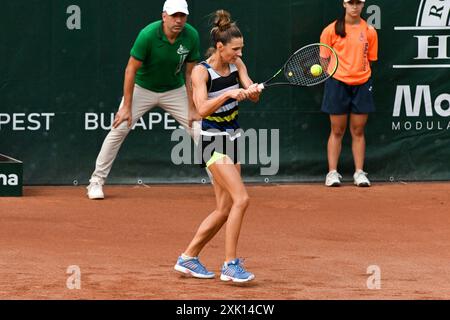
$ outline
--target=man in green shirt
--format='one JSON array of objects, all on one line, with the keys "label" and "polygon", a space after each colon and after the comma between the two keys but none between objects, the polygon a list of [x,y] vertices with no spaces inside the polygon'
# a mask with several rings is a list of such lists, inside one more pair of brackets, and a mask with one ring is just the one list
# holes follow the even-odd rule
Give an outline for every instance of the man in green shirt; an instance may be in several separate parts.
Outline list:
[{"label": "man in green shirt", "polygon": [[[193,121],[201,119],[196,110],[192,100],[192,91],[190,83],[192,69],[200,58],[199,48],[200,44],[198,32],[186,22],[189,14],[188,6],[185,0],[166,0],[163,7],[162,20],[151,23],[140,32],[131,51],[129,61],[125,71],[124,90],[124,97],[114,120],[112,129],[105,139],[96,161],[96,167],[91,177],[89,186],[87,186],[89,199],[104,199],[103,186],[119,150],[124,140],[136,122],[147,112],[158,105],[172,116],[192,134],[191,127]],[[185,64],[185,77],[183,77],[182,69]]]}]

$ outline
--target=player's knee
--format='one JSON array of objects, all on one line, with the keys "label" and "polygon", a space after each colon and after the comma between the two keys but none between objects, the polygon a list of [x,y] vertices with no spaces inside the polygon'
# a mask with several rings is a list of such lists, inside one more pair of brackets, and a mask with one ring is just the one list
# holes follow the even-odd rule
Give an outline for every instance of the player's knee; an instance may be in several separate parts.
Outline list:
[{"label": "player's knee", "polygon": [[248,207],[250,203],[250,199],[248,195],[249,194],[243,194],[236,198],[233,202],[233,206],[235,206],[239,208],[244,210]]},{"label": "player's knee", "polygon": [[331,134],[334,138],[341,139],[342,139],[345,134],[345,128],[335,127],[337,128],[332,128],[331,133]]},{"label": "player's knee", "polygon": [[352,127],[350,131],[351,131],[352,138],[353,137],[359,138],[364,137],[364,127]]}]

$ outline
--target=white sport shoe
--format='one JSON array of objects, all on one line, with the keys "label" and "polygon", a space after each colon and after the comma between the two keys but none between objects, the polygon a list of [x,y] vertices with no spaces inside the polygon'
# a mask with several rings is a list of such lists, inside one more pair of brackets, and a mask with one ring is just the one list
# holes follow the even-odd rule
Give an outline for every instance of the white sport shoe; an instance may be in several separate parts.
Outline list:
[{"label": "white sport shoe", "polygon": [[369,187],[372,185],[367,177],[368,174],[365,172],[361,170],[357,170],[359,171],[356,171],[353,177],[354,179],[354,184],[359,187]]},{"label": "white sport shoe", "polygon": [[326,177],[326,180],[325,185],[328,187],[337,187],[341,185],[341,181],[342,177],[336,170],[329,172]]},{"label": "white sport shoe", "polygon": [[96,181],[91,181],[88,187],[87,188],[88,192],[87,193],[89,199],[94,200],[99,200],[104,199],[103,187],[103,183]]}]

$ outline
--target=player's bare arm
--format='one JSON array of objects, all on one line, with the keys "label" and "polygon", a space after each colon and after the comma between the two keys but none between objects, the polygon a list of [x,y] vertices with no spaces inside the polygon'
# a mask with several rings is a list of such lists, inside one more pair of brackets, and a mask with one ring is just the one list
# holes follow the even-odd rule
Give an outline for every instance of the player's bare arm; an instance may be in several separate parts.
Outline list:
[{"label": "player's bare arm", "polygon": [[142,65],[142,62],[138,60],[131,56],[125,71],[124,90],[124,102],[123,106],[117,113],[114,120],[113,124],[113,128],[117,128],[122,122],[127,121],[128,127],[131,127],[132,121],[132,112],[131,110],[133,94],[135,82],[135,77],[137,72]]},{"label": "player's bare arm", "polygon": [[229,99],[234,99],[240,101],[248,99],[248,94],[245,89],[240,89],[230,90],[224,93],[218,97],[213,99],[208,100],[207,88],[206,84],[208,80],[208,72],[204,67],[200,66],[196,66],[192,73],[193,99],[194,103],[196,107],[197,111],[202,118],[204,118],[214,113],[218,109]]},{"label": "player's bare arm", "polygon": [[247,68],[246,67],[242,60],[243,59],[238,58],[235,64],[238,69],[240,81],[243,88],[247,90],[248,95],[248,99],[253,102],[258,102],[260,97],[261,89],[258,88],[258,85],[253,83],[248,74]]},{"label": "player's bare arm", "polygon": [[188,114],[188,119],[189,127],[192,127],[192,122],[197,121],[201,120],[201,116],[199,114],[196,109],[193,101],[192,84],[192,71],[194,68],[196,64],[195,62],[189,62],[187,63],[186,64],[185,75],[186,87],[188,98],[189,103]]}]

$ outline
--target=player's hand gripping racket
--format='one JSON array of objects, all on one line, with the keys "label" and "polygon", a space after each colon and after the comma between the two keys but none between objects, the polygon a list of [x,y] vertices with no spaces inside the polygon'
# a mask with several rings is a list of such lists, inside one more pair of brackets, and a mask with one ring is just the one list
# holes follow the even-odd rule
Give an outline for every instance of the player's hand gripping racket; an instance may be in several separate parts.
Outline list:
[{"label": "player's hand gripping racket", "polygon": [[[336,52],[328,45],[320,43],[315,43],[303,47],[295,52],[287,61],[283,67],[279,70],[268,80],[258,86],[261,90],[269,87],[285,85],[300,86],[313,86],[321,83],[334,75],[338,67],[338,58]],[[280,82],[272,82],[283,72],[286,81]]]}]

